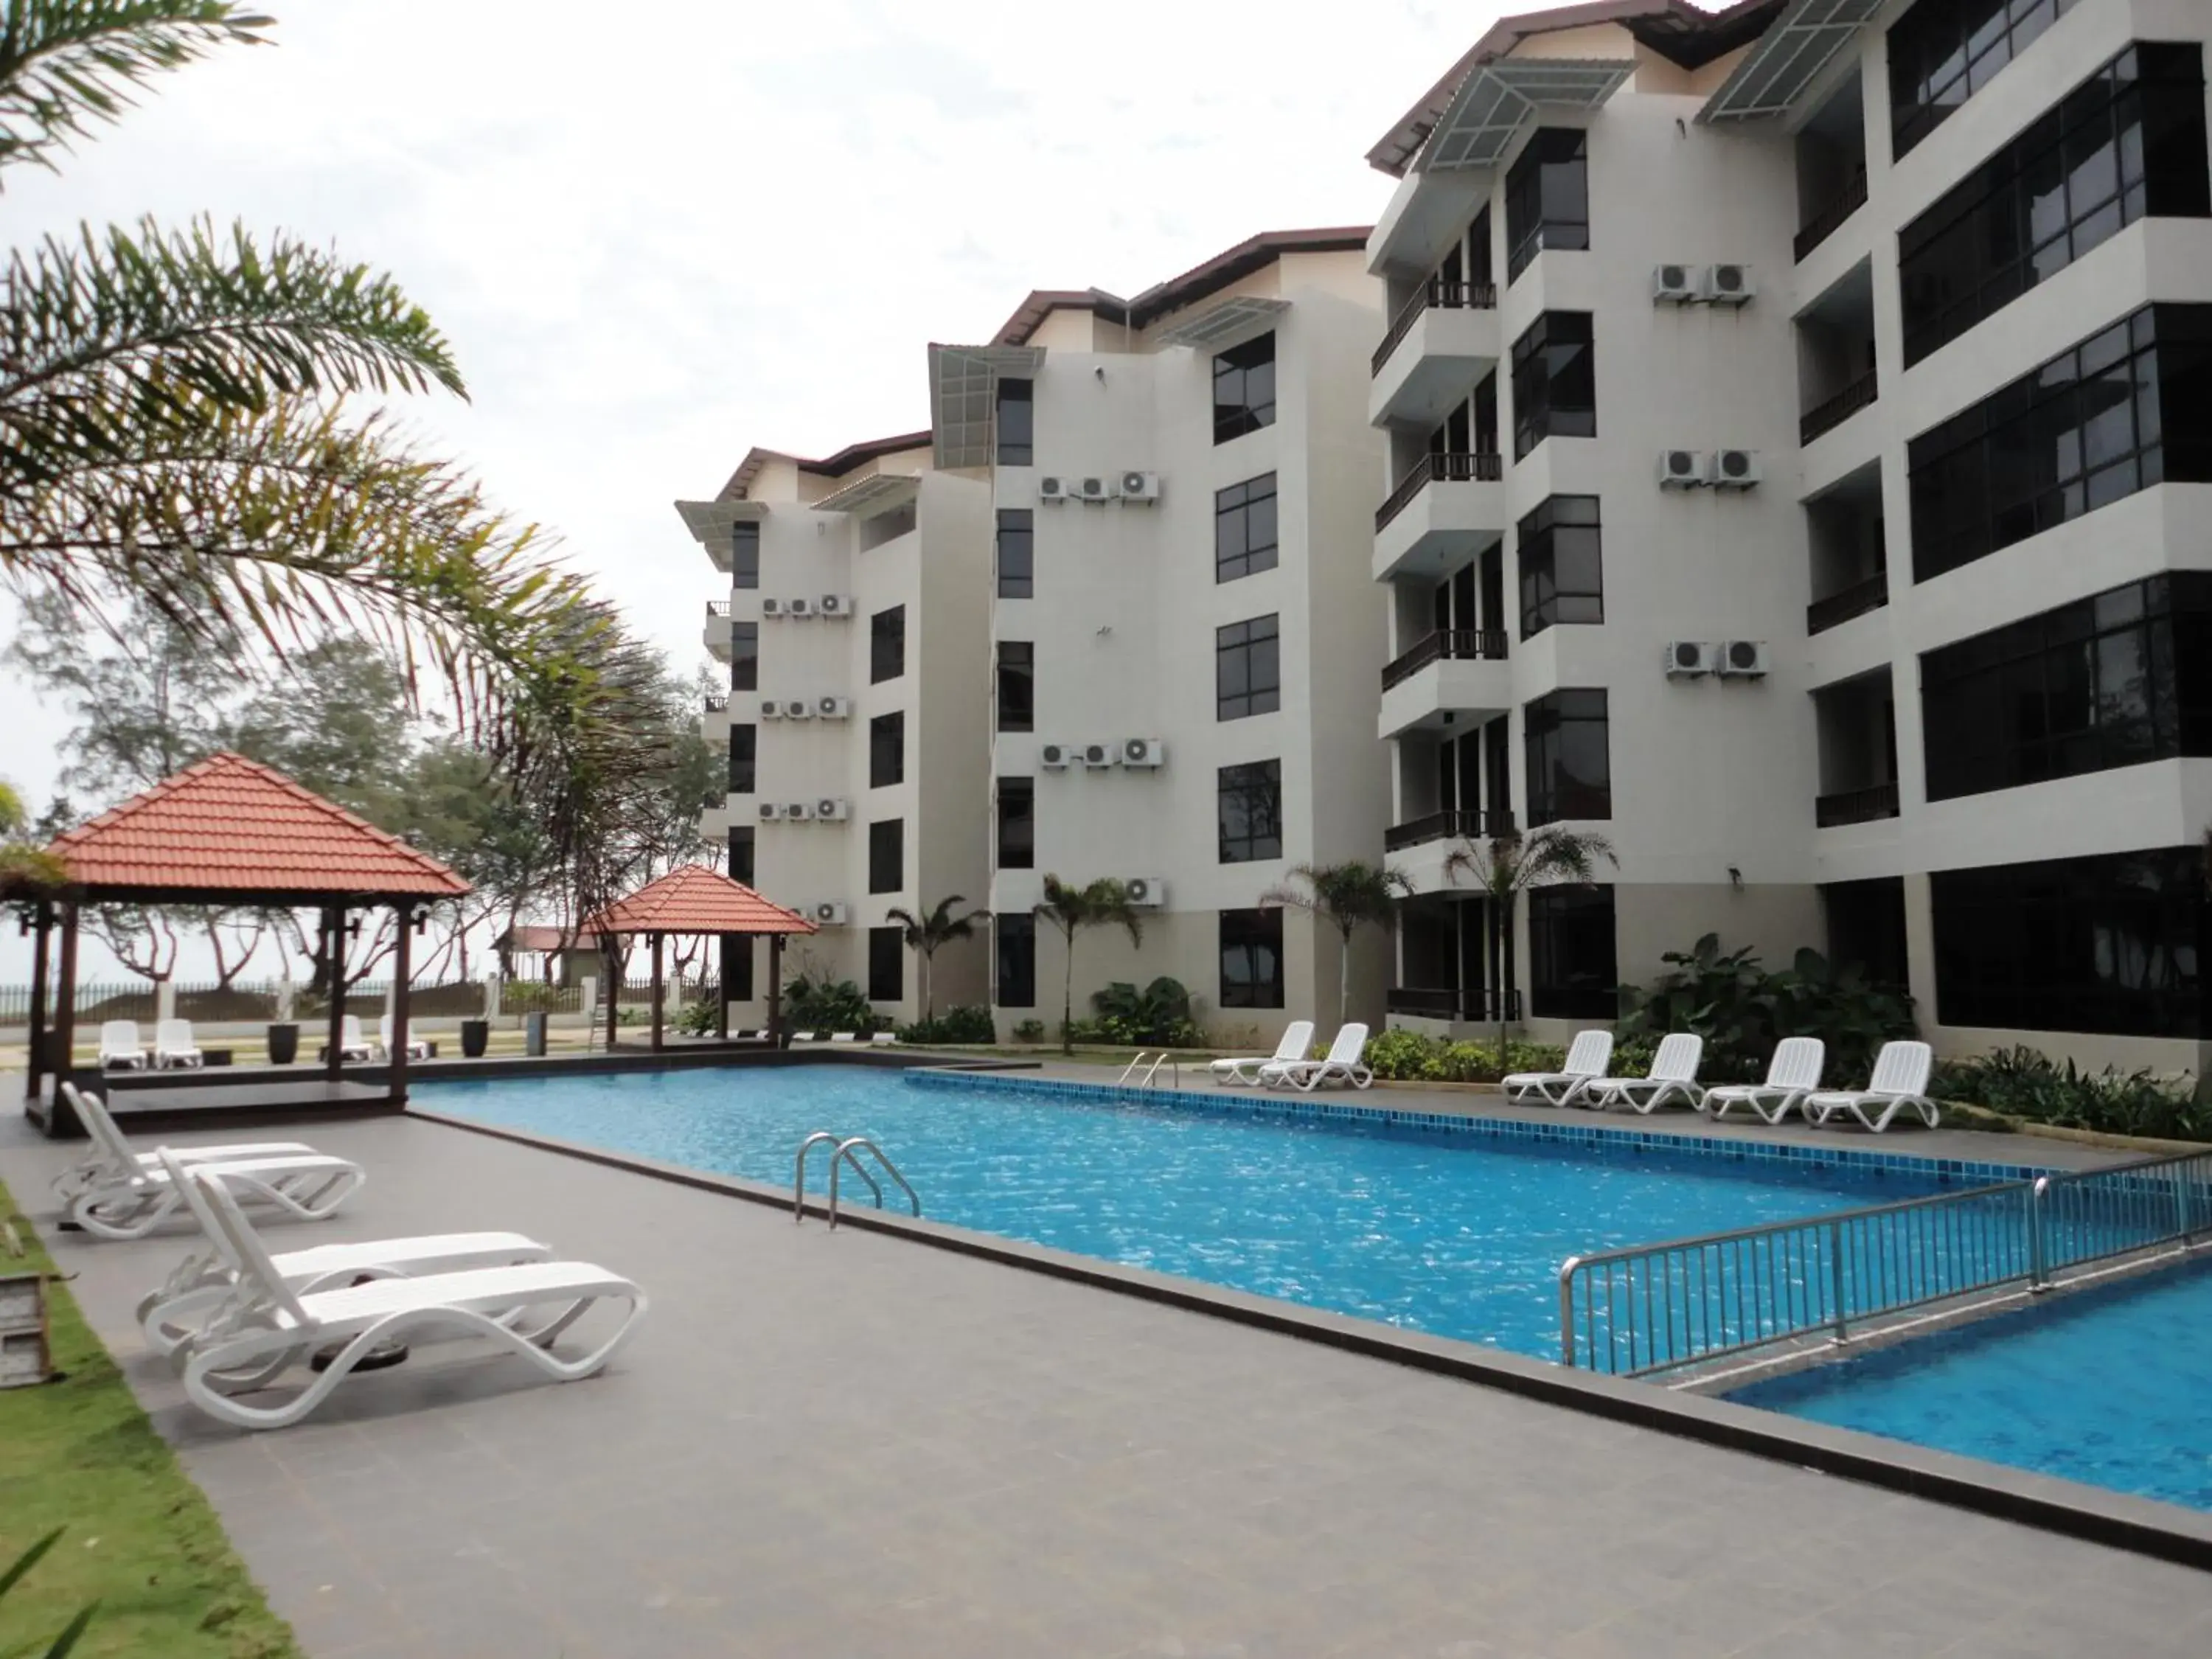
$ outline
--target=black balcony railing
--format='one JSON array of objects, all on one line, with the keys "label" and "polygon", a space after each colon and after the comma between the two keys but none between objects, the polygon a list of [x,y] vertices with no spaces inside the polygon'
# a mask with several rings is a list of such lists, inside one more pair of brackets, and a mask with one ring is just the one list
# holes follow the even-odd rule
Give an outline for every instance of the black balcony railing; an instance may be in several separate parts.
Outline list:
[{"label": "black balcony railing", "polygon": [[1886,572],[1879,572],[1808,605],[1807,616],[1808,635],[1815,635],[1887,605],[1888,596]]},{"label": "black balcony railing", "polygon": [[711,599],[707,601],[707,613],[710,617],[728,617],[731,612],[731,602],[727,599]]},{"label": "black balcony railing", "polygon": [[1434,453],[1423,457],[1396,485],[1376,514],[1376,529],[1379,532],[1432,482],[1495,482],[1502,477],[1503,456],[1493,453]]},{"label": "black balcony railing", "polygon": [[1823,208],[1796,234],[1794,243],[1795,259],[1801,262],[1818,246],[1848,221],[1868,199],[1868,177],[1864,166],[1857,167],[1843,191]]},{"label": "black balcony railing", "polygon": [[710,714],[722,712],[729,707],[730,698],[726,694],[718,693],[706,693],[703,698],[704,712]]},{"label": "black balcony railing", "polygon": [[1428,988],[1398,987],[1386,992],[1386,1008],[1389,1012],[1405,1016],[1472,1023],[1494,1022],[1501,1018],[1510,1023],[1521,1019],[1521,998],[1517,989],[1507,989],[1502,995],[1491,989]]},{"label": "black balcony railing", "polygon": [[1382,690],[1388,690],[1431,663],[1443,659],[1475,659],[1503,661],[1508,654],[1508,635],[1503,630],[1434,630],[1386,666],[1382,672]]},{"label": "black balcony railing", "polygon": [[1801,418],[1801,443],[1808,445],[1850,416],[1877,402],[1877,371],[1869,369],[1834,395],[1807,411]]},{"label": "black balcony railing", "polygon": [[1386,851],[1397,851],[1436,841],[1453,838],[1480,839],[1515,834],[1513,814],[1508,810],[1443,810],[1387,829],[1384,840]]},{"label": "black balcony railing", "polygon": [[1820,796],[1816,800],[1816,826],[1825,828],[1873,822],[1899,816],[1899,787],[1894,781],[1869,787]]},{"label": "black balcony railing", "polygon": [[1418,289],[1392,321],[1383,340],[1371,357],[1371,375],[1378,375],[1397,347],[1425,313],[1431,309],[1494,309],[1498,301],[1495,284],[1450,282],[1432,278]]}]

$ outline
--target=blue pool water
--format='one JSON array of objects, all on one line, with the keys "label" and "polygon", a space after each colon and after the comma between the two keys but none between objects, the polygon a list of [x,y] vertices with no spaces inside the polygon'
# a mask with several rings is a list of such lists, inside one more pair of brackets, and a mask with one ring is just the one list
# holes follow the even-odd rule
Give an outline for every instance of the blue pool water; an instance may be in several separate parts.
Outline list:
[{"label": "blue pool water", "polygon": [[1095,1103],[987,1087],[921,1088],[885,1071],[831,1065],[427,1084],[415,1091],[422,1107],[725,1174],[787,1185],[797,1143],[819,1128],[876,1139],[919,1190],[928,1218],[1131,1265],[1550,1358],[1558,1352],[1557,1269],[1571,1255],[1932,1193],[1935,1182],[1910,1173],[1625,1147],[1610,1149]]},{"label": "blue pool water", "polygon": [[2212,1261],[2065,1296],[1956,1330],[1753,1386],[1731,1396],[1744,1403],[2200,1509],[2212,1510],[2212,1414],[2205,1411],[2205,1389],[2212,1376]]}]

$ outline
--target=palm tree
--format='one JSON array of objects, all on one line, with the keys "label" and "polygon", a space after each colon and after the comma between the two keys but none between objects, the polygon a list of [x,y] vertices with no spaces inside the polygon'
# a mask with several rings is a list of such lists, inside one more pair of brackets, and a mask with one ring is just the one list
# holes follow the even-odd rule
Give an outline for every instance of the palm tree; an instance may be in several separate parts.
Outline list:
[{"label": "palm tree", "polygon": [[951,895],[939,901],[934,907],[918,915],[898,906],[886,909],[886,920],[902,927],[903,943],[920,955],[924,1005],[923,1023],[933,1019],[932,963],[936,949],[951,941],[971,939],[978,924],[989,921],[990,912],[981,908],[958,918],[952,915],[953,908],[966,903],[963,896]]},{"label": "palm tree", "polygon": [[1079,889],[1066,884],[1049,872],[1042,878],[1043,900],[1034,907],[1034,914],[1062,933],[1067,945],[1062,1032],[1064,1054],[1073,1054],[1072,990],[1075,941],[1081,932],[1100,925],[1118,925],[1125,929],[1135,946],[1142,943],[1141,921],[1130,901],[1125,884],[1111,878],[1101,878]]},{"label": "palm tree", "polygon": [[1413,884],[1401,871],[1352,860],[1332,866],[1297,865],[1288,874],[1305,884],[1302,889],[1285,883],[1260,895],[1261,907],[1288,906],[1304,909],[1334,927],[1340,935],[1340,1025],[1348,1018],[1351,944],[1356,931],[1364,926],[1388,927],[1395,914],[1399,899],[1413,892]]},{"label": "palm tree", "polygon": [[1606,837],[1553,824],[1535,829],[1524,836],[1516,832],[1464,842],[1448,855],[1443,869],[1447,883],[1455,884],[1462,874],[1470,875],[1489,900],[1490,960],[1496,999],[1498,1062],[1504,1066],[1507,1000],[1503,967],[1504,951],[1511,937],[1514,911],[1518,896],[1529,888],[1555,884],[1590,885],[1598,860],[1619,863],[1611,843]]}]

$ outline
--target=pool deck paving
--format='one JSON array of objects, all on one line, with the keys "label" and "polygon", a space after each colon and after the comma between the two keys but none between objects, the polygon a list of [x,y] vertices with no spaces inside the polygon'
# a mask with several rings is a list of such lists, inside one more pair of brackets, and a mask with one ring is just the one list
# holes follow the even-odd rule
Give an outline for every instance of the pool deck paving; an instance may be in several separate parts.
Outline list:
[{"label": "pool deck paving", "polygon": [[565,1387],[458,1346],[349,1382],[314,1419],[279,1433],[245,1434],[201,1418],[137,1334],[131,1308],[192,1241],[179,1236],[119,1245],[52,1233],[45,1182],[73,1152],[0,1122],[0,1175],[46,1232],[80,1301],[272,1600],[316,1659],[655,1659],[708,1655],[1219,1659],[1339,1655],[1444,1659],[1867,1656],[2193,1657],[2212,1650],[2212,1575],[1185,1310],[852,1228],[833,1232],[756,1204],[410,1117],[315,1127],[303,1137],[368,1167],[370,1185],[333,1223],[269,1230],[276,1248],[427,1231],[513,1227],[635,1279],[653,1300],[640,1334],[603,1376]]}]

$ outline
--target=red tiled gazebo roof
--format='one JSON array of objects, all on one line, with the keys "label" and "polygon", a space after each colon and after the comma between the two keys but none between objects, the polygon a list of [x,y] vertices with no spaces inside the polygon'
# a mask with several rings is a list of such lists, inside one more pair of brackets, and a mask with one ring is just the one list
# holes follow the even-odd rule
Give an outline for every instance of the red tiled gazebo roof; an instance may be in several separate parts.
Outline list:
[{"label": "red tiled gazebo roof", "polygon": [[227,898],[298,903],[451,898],[471,891],[470,884],[449,867],[261,763],[228,751],[217,753],[57,838],[48,849],[63,861],[77,896],[97,902],[219,901]]},{"label": "red tiled gazebo roof", "polygon": [[770,902],[753,890],[702,865],[681,866],[589,919],[580,931],[586,936],[655,933],[681,934],[800,934],[817,932],[814,924],[794,912]]}]

